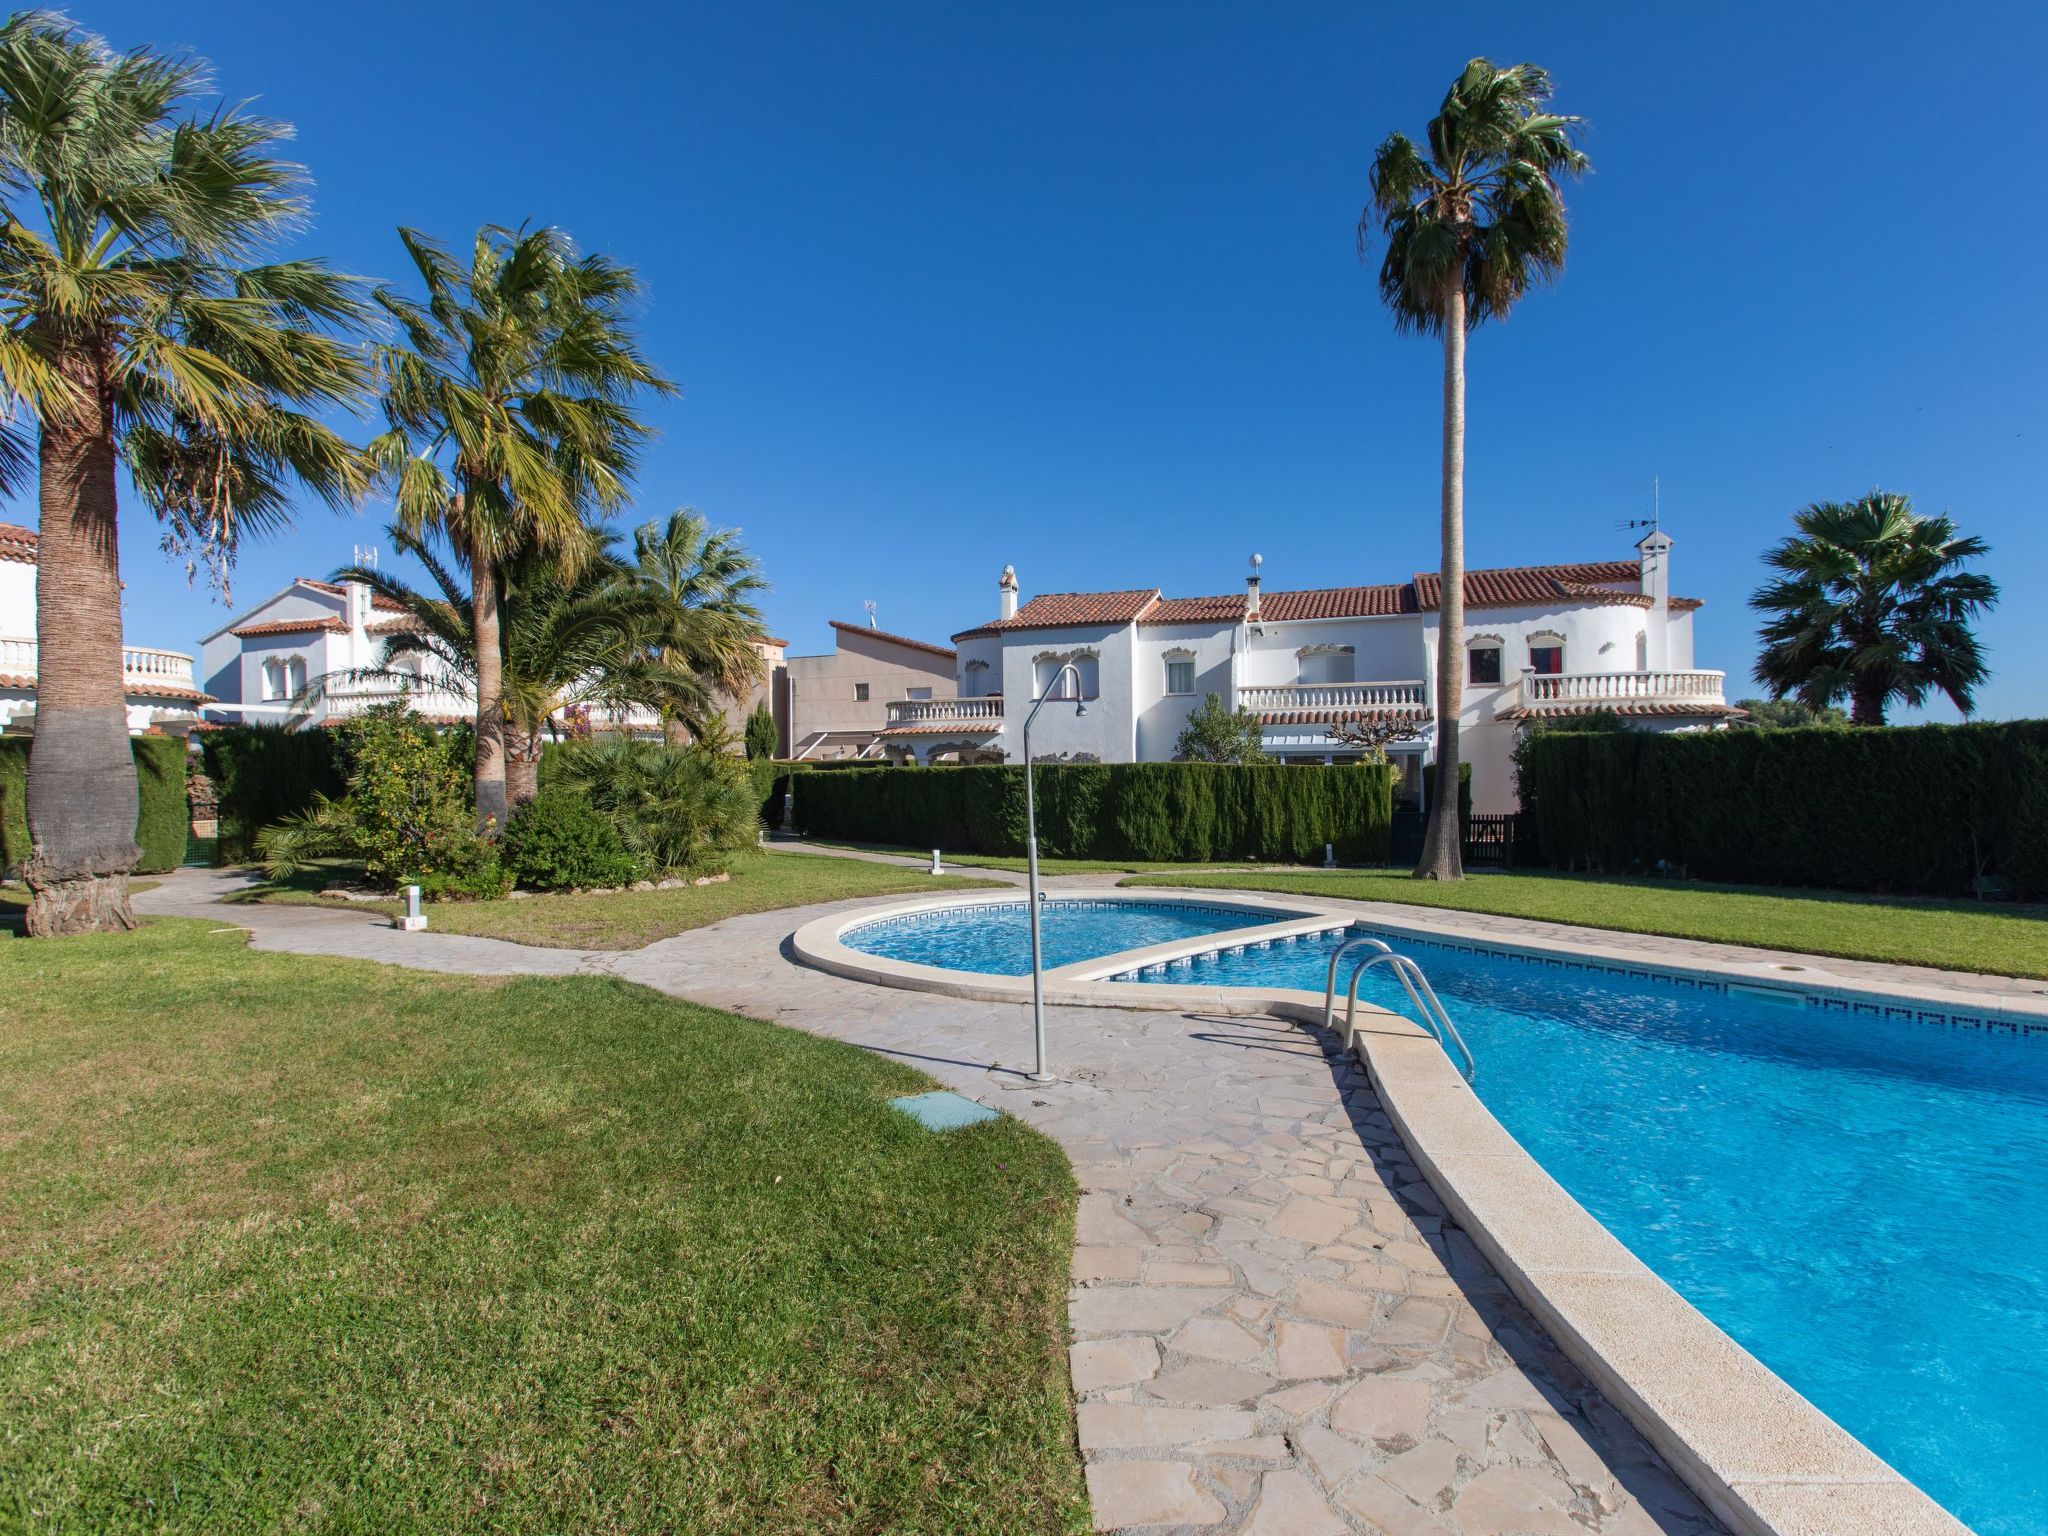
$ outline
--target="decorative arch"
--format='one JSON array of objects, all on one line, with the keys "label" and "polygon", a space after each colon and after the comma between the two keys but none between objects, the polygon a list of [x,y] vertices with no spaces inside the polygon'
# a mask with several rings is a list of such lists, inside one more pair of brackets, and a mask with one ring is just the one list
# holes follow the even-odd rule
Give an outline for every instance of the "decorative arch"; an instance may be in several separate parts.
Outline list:
[{"label": "decorative arch", "polygon": [[1300,683],[1309,685],[1347,684],[1355,681],[1355,647],[1346,644],[1324,643],[1302,647],[1297,652],[1297,678]]},{"label": "decorative arch", "polygon": [[1044,697],[1067,664],[1073,664],[1079,681],[1079,696],[1085,700],[1099,697],[1099,653],[1094,646],[1084,646],[1064,651],[1042,651],[1033,657],[1033,697]]},{"label": "decorative arch", "polygon": [[1554,630],[1540,630],[1531,633],[1525,638],[1528,651],[1528,669],[1540,675],[1553,675],[1566,671],[1566,637]]}]

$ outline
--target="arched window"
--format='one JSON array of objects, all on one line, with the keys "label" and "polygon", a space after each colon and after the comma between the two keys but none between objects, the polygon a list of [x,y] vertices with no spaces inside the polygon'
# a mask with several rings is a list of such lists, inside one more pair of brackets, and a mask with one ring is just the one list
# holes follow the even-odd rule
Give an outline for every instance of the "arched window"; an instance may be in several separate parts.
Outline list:
[{"label": "arched window", "polygon": [[968,661],[964,668],[962,684],[962,696],[969,698],[987,697],[987,683],[989,668],[987,662],[977,659]]},{"label": "arched window", "polygon": [[1503,641],[1499,635],[1474,635],[1467,642],[1468,664],[1468,682],[1475,686],[1495,686],[1503,681]]},{"label": "arched window", "polygon": [[261,670],[261,689],[263,702],[279,701],[287,696],[285,662],[280,658],[271,658],[263,663]]},{"label": "arched window", "polygon": [[1343,684],[1355,681],[1354,647],[1324,644],[1302,648],[1297,652],[1298,681],[1303,684]]},{"label": "arched window", "polygon": [[289,696],[295,697],[305,690],[307,683],[307,671],[305,662],[302,658],[294,657],[287,661],[285,668],[285,681],[286,691]]},{"label": "arched window", "polygon": [[1565,671],[1565,638],[1553,632],[1538,632],[1528,637],[1528,669],[1539,675],[1557,675]]},{"label": "arched window", "polygon": [[1094,651],[1085,649],[1064,653],[1043,652],[1034,658],[1034,696],[1061,698],[1075,698],[1075,676],[1062,677],[1064,669],[1071,664],[1079,683],[1078,698],[1089,699],[1097,697],[1099,692],[1098,658]]},{"label": "arched window", "polygon": [[1175,648],[1164,653],[1164,692],[1168,695],[1192,695],[1196,690],[1196,653],[1188,648]]}]

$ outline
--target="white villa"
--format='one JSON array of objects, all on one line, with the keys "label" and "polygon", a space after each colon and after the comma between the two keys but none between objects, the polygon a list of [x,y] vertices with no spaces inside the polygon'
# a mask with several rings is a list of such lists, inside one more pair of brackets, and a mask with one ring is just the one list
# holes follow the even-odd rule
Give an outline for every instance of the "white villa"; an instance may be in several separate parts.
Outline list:
[{"label": "white villa", "polygon": [[[208,718],[253,723],[318,726],[357,714],[373,705],[409,699],[413,708],[441,724],[472,718],[475,708],[461,686],[406,661],[411,680],[344,680],[338,675],[382,667],[386,638],[409,623],[403,611],[359,583],[340,584],[299,577],[201,640],[201,674],[214,700]],[[310,680],[326,678],[321,695],[309,703],[300,699]]]},{"label": "white villa", "polygon": [[[1187,718],[1208,693],[1257,714],[1268,752],[1285,762],[1354,762],[1361,753],[1329,734],[1339,723],[1390,719],[1412,724],[1415,735],[1388,748],[1403,774],[1399,796],[1419,805],[1433,748],[1440,578],[1421,572],[1402,584],[1262,592],[1256,556],[1243,594],[1169,599],[1155,589],[1037,595],[1021,607],[1014,568],[1002,572],[997,618],[957,634],[957,698],[892,702],[882,740],[896,761],[1021,759],[1020,729],[1026,708],[1073,663],[1087,712],[1047,705],[1033,726],[1032,755],[1038,761],[1161,761],[1170,759]],[[1714,728],[1738,714],[1723,697],[1723,672],[1694,669],[1692,615],[1699,601],[1670,594],[1670,537],[1655,528],[1637,546],[1637,559],[1467,571],[1461,751],[1473,765],[1473,806],[1481,814],[1515,810],[1510,750],[1524,722],[1607,709],[1658,730]]]},{"label": "white villa", "polygon": [[[413,657],[401,657],[388,664],[401,677],[352,679],[348,674],[387,669],[386,646],[389,636],[410,625],[405,611],[360,583],[333,583],[300,576],[202,639],[200,672],[210,696],[207,719],[315,727],[338,722],[376,705],[403,700],[437,726],[473,720],[475,704],[466,684]],[[764,636],[755,642],[766,667],[764,682],[746,700],[728,702],[726,717],[736,731],[754,704],[770,696],[768,680],[781,664],[786,642]],[[623,729],[637,735],[658,735],[662,725],[653,712],[635,706],[618,719],[599,711],[592,724],[600,731]],[[315,697],[302,698],[310,681],[326,679]]]},{"label": "white villa", "polygon": [[[0,522],[0,730],[32,730],[37,693],[38,650],[36,618],[37,532],[24,526]],[[185,734],[198,719],[197,710],[210,699],[195,683],[192,657],[185,653],[151,647],[123,645],[125,700],[129,730],[137,734],[153,730],[175,735]]]}]

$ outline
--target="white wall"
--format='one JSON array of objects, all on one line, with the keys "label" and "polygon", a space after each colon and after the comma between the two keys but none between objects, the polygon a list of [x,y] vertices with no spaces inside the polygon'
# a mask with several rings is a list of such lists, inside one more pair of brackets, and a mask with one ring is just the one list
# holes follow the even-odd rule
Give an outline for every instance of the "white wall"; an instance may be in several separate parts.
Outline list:
[{"label": "white wall", "polygon": [[1039,759],[1084,754],[1106,762],[1135,761],[1134,625],[1003,631],[1003,693],[1006,701],[1003,748],[1009,761],[1023,761],[1022,724],[1036,696],[1035,660],[1043,654],[1068,655],[1089,649],[1096,653],[1097,695],[1088,701],[1088,714],[1078,717],[1070,704],[1048,703],[1033,728],[1032,756]]},{"label": "white wall", "polygon": [[[1233,657],[1238,631],[1236,626],[1224,624],[1189,624],[1185,625],[1148,625],[1135,631],[1132,649],[1134,672],[1131,691],[1134,726],[1133,758],[1137,761],[1163,761],[1171,759],[1188,718],[1212,692],[1228,703],[1233,694]],[[1166,692],[1167,654],[1192,652],[1195,674],[1193,693],[1173,696]]]}]

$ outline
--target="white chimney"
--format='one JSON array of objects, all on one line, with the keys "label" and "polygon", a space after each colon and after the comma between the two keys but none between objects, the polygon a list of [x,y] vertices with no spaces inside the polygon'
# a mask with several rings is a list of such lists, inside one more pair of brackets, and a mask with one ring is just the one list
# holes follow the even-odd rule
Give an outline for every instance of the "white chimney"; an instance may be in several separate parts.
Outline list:
[{"label": "white chimney", "polygon": [[999,618],[1003,620],[1014,618],[1018,608],[1018,581],[1014,566],[1005,564],[999,583]]},{"label": "white chimney", "polygon": [[1645,624],[1645,665],[1652,670],[1662,670],[1669,665],[1668,627],[1670,590],[1669,571],[1673,540],[1654,525],[1637,545],[1640,561],[1640,591],[1652,600]]},{"label": "white chimney", "polygon": [[1250,573],[1247,578],[1246,623],[1255,630],[1261,623],[1261,581],[1260,572],[1263,562],[1262,554],[1254,553],[1250,558]]}]

